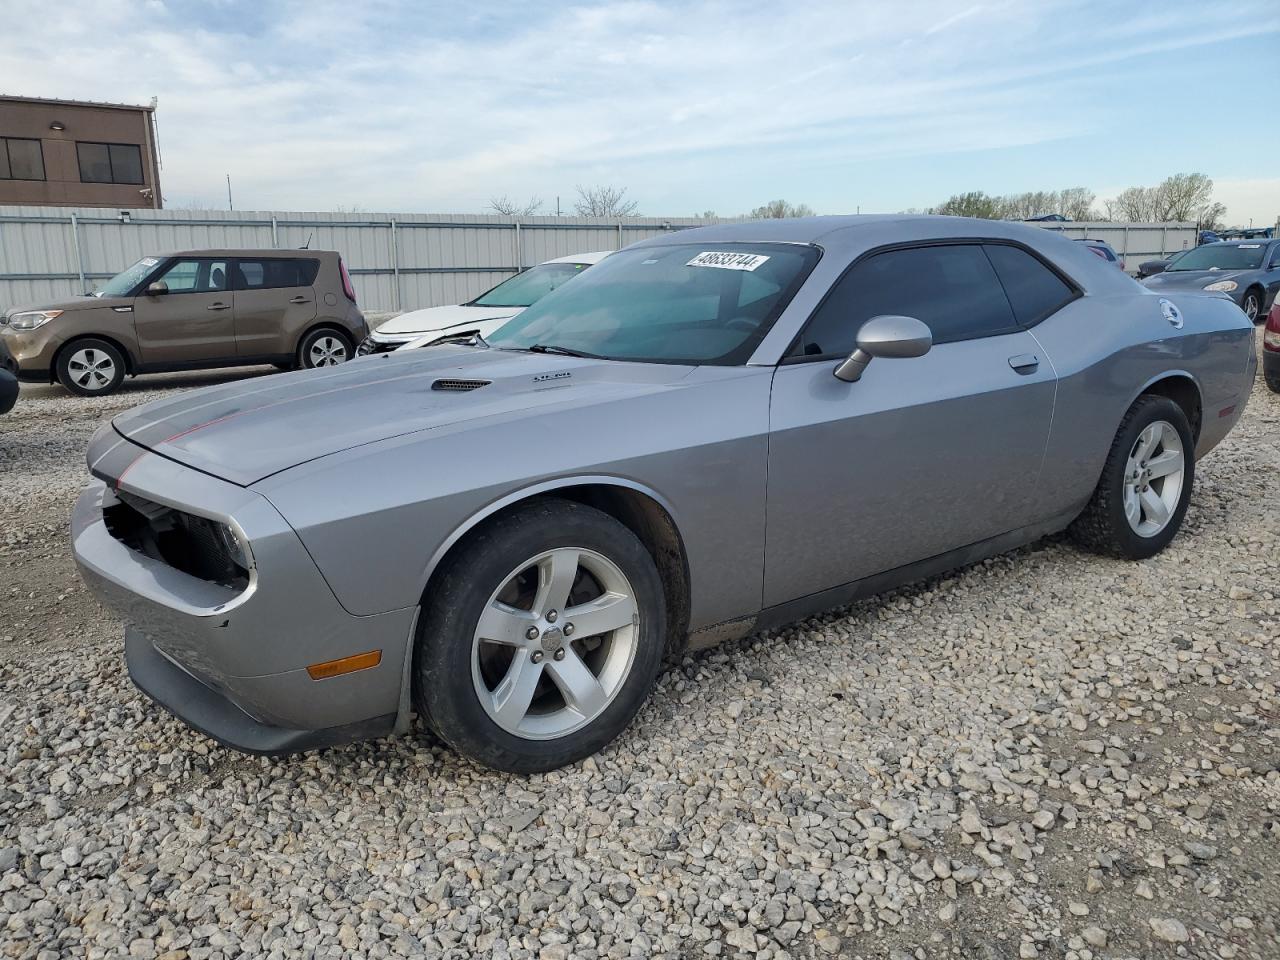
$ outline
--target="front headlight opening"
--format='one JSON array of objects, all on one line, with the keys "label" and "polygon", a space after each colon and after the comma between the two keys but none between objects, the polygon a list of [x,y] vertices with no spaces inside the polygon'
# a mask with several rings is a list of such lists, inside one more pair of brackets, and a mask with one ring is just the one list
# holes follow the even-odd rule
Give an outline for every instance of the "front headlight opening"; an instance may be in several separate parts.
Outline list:
[{"label": "front headlight opening", "polygon": [[111,535],[133,549],[193,577],[237,589],[245,589],[249,583],[253,560],[248,545],[236,529],[219,521],[179,511],[120,491],[113,499],[114,503],[104,503],[104,520]]}]

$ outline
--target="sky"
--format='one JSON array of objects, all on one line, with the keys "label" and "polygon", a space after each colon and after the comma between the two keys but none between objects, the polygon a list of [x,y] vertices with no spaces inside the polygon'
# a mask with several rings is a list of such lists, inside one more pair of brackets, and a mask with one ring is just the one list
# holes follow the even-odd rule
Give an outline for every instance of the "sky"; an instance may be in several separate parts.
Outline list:
[{"label": "sky", "polygon": [[1280,213],[1280,4],[1273,0],[1095,2],[1091,0],[980,2],[816,0],[642,0],[571,2],[356,0],[169,0],[0,0],[0,94],[137,103],[156,97],[166,206],[225,208],[228,172],[237,209],[481,213],[493,196],[542,199],[543,213],[570,212],[577,185],[623,186],[645,216],[739,215],[774,198],[808,204],[821,213],[888,212],[935,205],[958,191],[979,190],[995,194],[1086,185],[1102,199],[1181,171],[1208,173],[1232,223],[1274,223]]}]

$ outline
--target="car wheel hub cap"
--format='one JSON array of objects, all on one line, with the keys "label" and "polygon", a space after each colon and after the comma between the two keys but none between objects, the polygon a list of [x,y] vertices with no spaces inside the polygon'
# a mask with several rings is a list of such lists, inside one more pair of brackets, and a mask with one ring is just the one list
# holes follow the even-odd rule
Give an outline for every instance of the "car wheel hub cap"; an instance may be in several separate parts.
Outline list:
[{"label": "car wheel hub cap", "polygon": [[346,347],[341,341],[334,337],[325,336],[315,341],[310,351],[311,366],[318,367],[340,364],[346,360]]},{"label": "car wheel hub cap", "polygon": [[116,368],[113,359],[104,352],[97,349],[87,348],[75,352],[68,361],[68,370],[73,381],[83,389],[98,390],[108,385],[114,379]]},{"label": "car wheel hub cap", "polygon": [[597,720],[624,685],[635,658],[639,634],[639,608],[631,585],[617,565],[602,555],[584,548],[564,547],[547,551],[527,560],[509,574],[486,603],[473,634],[471,668],[474,690],[487,715],[503,730],[525,739],[551,739],[567,735]]},{"label": "car wheel hub cap", "polygon": [[1130,452],[1126,466],[1123,499],[1124,512],[1131,529],[1140,536],[1153,537],[1166,528],[1176,510],[1181,497],[1185,474],[1185,453],[1180,436],[1175,428],[1167,421],[1155,421],[1142,431]]}]

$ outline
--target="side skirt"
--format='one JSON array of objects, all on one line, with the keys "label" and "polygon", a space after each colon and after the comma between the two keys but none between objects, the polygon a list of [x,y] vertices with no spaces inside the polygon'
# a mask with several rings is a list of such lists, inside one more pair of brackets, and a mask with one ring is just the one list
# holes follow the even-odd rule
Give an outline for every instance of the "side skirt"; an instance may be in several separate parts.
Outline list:
[{"label": "side skirt", "polygon": [[829,609],[841,606],[1004,553],[1065,529],[1080,511],[1074,509],[1054,518],[858,580],[764,609],[755,620],[754,630],[758,632],[797,621]]}]

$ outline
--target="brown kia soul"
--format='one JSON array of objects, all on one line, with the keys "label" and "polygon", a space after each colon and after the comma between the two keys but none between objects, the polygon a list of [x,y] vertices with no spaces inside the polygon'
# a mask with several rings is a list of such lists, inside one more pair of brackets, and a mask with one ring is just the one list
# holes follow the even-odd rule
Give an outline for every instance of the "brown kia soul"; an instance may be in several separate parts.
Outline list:
[{"label": "brown kia soul", "polygon": [[14,357],[21,381],[59,382],[78,395],[104,395],[116,389],[126,375],[267,363],[286,369],[329,366],[352,358],[355,346],[369,333],[345,267],[337,252],[309,250],[205,250],[145,258],[106,282],[96,294],[35,307],[14,307],[0,316],[0,335]]}]

